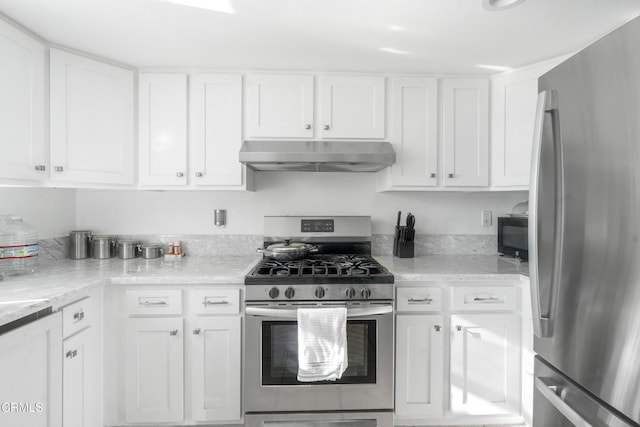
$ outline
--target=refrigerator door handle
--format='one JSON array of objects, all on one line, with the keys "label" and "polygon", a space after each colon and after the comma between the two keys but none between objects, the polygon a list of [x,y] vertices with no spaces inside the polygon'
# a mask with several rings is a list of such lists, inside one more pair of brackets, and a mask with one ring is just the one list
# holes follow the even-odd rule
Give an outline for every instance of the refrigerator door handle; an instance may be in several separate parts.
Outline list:
[{"label": "refrigerator door handle", "polygon": [[565,386],[560,384],[556,384],[549,378],[535,377],[535,385],[537,389],[545,398],[550,403],[568,420],[578,427],[594,427],[586,420],[567,403],[562,397],[565,393]]},{"label": "refrigerator door handle", "polygon": [[[539,337],[549,337],[553,335],[553,316],[556,306],[557,285],[560,280],[560,268],[562,257],[562,237],[564,233],[564,194],[563,161],[560,135],[557,91],[542,91],[538,94],[538,98],[534,128],[529,199],[529,230],[528,234],[529,248],[530,284],[532,311],[534,334]],[[540,286],[538,227],[540,165],[542,156],[542,144],[545,115],[551,114],[554,161],[555,188],[554,205],[554,252],[548,306],[544,312],[542,306]]]}]

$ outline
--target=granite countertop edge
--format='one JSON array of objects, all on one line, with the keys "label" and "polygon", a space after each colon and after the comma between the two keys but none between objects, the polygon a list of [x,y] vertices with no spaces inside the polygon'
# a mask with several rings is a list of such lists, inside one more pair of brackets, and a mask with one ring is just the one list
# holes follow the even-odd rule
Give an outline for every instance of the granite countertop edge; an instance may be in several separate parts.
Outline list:
[{"label": "granite countertop edge", "polygon": [[[150,260],[136,259],[123,261],[118,259],[102,260],[89,259],[76,261],[67,259],[42,263],[34,274],[8,277],[0,283],[0,325],[6,324],[50,306],[55,310],[84,297],[94,288],[102,286],[171,285],[230,285],[243,286],[244,278],[260,258],[255,256],[193,257],[178,261]],[[508,262],[494,255],[429,255],[415,258],[402,259],[389,256],[374,257],[393,274],[397,285],[418,281],[460,280],[522,279],[528,275],[528,264]]]}]

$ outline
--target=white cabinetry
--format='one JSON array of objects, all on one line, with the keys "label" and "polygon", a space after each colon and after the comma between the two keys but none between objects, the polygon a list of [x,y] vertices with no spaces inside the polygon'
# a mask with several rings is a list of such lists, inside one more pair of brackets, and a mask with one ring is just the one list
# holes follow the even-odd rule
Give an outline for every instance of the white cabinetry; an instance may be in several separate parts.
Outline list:
[{"label": "white cabinetry", "polygon": [[238,160],[238,155],[242,142],[242,76],[227,74],[196,74],[191,77],[190,86],[190,116],[191,120],[190,145],[190,166],[191,182],[197,186],[208,186],[224,189],[247,189],[246,169]]},{"label": "white cabinetry", "polygon": [[238,160],[238,154],[242,141],[242,76],[226,74],[194,74],[189,77],[185,74],[153,74],[140,74],[139,96],[140,170],[140,186],[152,188],[195,188],[241,190],[248,188],[246,169]]},{"label": "white cabinetry", "polygon": [[183,74],[139,74],[139,150],[140,154],[139,183],[143,185],[185,185],[187,181],[187,76]]},{"label": "white cabinetry", "polygon": [[62,323],[60,313],[55,313],[4,334],[0,335],[0,366],[2,366],[2,381],[0,381],[0,401],[4,405],[9,402],[10,411],[3,410],[0,417],[2,425],[30,427],[62,427]]},{"label": "white cabinetry", "polygon": [[485,79],[444,79],[443,84],[443,146],[444,156],[443,171],[444,185],[448,187],[485,187],[489,185],[489,82]]},{"label": "white cabinetry", "polygon": [[491,184],[494,188],[507,190],[522,189],[528,189],[529,181],[533,132],[538,90],[538,78],[563,60],[564,57],[539,63],[493,77],[491,90],[492,132],[491,140],[492,152],[492,163]]},{"label": "white cabinetry", "polygon": [[314,100],[314,77],[309,75],[288,75],[252,74],[247,77],[247,109],[248,113],[247,122],[247,129],[249,138],[271,137],[294,138],[311,138],[314,134],[313,128]]},{"label": "white cabinetry", "polygon": [[63,426],[68,427],[88,427],[102,425],[102,379],[101,348],[101,300],[98,295],[94,295],[62,308],[63,319]]},{"label": "white cabinetry", "polygon": [[61,183],[84,184],[133,184],[134,179],[133,168],[134,163],[133,104],[133,72],[128,70],[55,49],[50,49],[50,138],[51,180],[57,185]]},{"label": "white cabinetry", "polygon": [[131,422],[179,422],[183,420],[183,318],[151,318],[131,318],[126,321],[126,396],[126,421]]},{"label": "white cabinetry", "polygon": [[443,402],[444,378],[444,337],[446,333],[442,315],[433,315],[417,314],[409,315],[403,314],[397,316],[396,327],[396,416],[412,418],[433,417],[442,417],[444,408]]},{"label": "white cabinetry", "polygon": [[521,365],[525,351],[521,337],[520,292],[522,282],[504,281],[478,281],[407,283],[397,288],[396,349],[396,398],[395,425],[516,424],[526,415],[527,402],[523,402]]},{"label": "white cabinetry", "polygon": [[44,127],[45,113],[45,49],[42,44],[0,19],[0,57],[2,61],[0,68],[0,127],[0,179],[37,182],[45,179],[48,162],[46,158]]},{"label": "white cabinetry", "polygon": [[373,76],[322,76],[320,80],[320,122],[322,138],[366,138],[381,139],[385,138],[385,77]]},{"label": "white cabinetry", "polygon": [[118,378],[117,384],[106,384],[107,394],[105,401],[108,405],[113,402],[114,409],[106,408],[105,425],[116,425],[142,423],[192,425],[196,423],[238,423],[242,422],[241,401],[241,339],[240,288],[212,286],[202,289],[153,287],[111,291],[108,300],[109,311],[123,309],[118,313],[111,313],[119,318],[120,327],[111,329],[109,338],[117,343],[110,355],[119,355],[107,365],[107,374]]},{"label": "white cabinetry", "polygon": [[438,161],[438,139],[437,123],[438,113],[437,80],[432,78],[395,78],[392,83],[392,125],[391,142],[396,153],[397,162],[391,167],[391,185],[396,186],[426,187],[437,185]]},{"label": "white cabinetry", "polygon": [[454,414],[477,415],[511,414],[518,413],[520,402],[520,361],[521,357],[520,330],[520,317],[514,314],[484,314],[451,315],[451,410]]}]

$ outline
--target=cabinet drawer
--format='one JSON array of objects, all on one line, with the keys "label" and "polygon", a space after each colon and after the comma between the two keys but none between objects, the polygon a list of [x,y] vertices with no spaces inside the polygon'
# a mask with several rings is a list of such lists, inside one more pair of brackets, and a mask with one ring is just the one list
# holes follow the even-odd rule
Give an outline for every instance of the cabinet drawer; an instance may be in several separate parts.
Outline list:
[{"label": "cabinet drawer", "polygon": [[176,315],[182,313],[182,290],[130,290],[126,292],[126,301],[127,313],[131,315]]},{"label": "cabinet drawer", "polygon": [[397,288],[397,312],[421,312],[442,311],[442,289],[437,287],[413,287],[409,288]]},{"label": "cabinet drawer", "polygon": [[518,289],[514,287],[504,286],[487,287],[484,286],[480,287],[454,287],[451,291],[451,306],[453,311],[509,311],[516,310],[518,306]]},{"label": "cabinet drawer", "polygon": [[189,305],[190,312],[198,315],[235,314],[240,312],[240,289],[213,289],[211,290],[195,290],[189,292]]},{"label": "cabinet drawer", "polygon": [[92,298],[88,297],[62,308],[63,338],[66,338],[83,329],[90,326],[94,323],[94,319],[96,315],[96,310]]}]

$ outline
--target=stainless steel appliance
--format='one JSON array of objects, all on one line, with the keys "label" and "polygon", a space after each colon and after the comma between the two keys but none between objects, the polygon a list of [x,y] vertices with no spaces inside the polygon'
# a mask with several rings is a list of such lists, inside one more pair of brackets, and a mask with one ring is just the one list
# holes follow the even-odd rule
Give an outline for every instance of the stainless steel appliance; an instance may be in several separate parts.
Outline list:
[{"label": "stainless steel appliance", "polygon": [[[244,401],[246,427],[311,427],[387,427],[392,425],[394,396],[393,379],[394,320],[393,313],[393,275],[371,256],[371,217],[306,217],[265,217],[264,248],[285,240],[310,244],[318,249],[305,258],[285,261],[265,256],[245,278],[246,302]],[[341,379],[335,381],[304,383],[297,381],[298,360],[296,308],[347,307],[347,341],[348,367]]]},{"label": "stainless steel appliance", "polygon": [[528,216],[518,216],[498,217],[497,224],[497,245],[499,253],[526,260],[528,259]]},{"label": "stainless steel appliance", "polygon": [[640,426],[640,68],[640,19],[635,19],[564,62],[540,78],[529,208],[529,254],[536,357],[533,426]]}]

